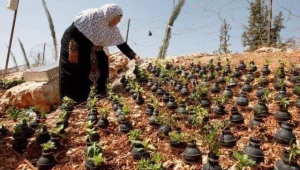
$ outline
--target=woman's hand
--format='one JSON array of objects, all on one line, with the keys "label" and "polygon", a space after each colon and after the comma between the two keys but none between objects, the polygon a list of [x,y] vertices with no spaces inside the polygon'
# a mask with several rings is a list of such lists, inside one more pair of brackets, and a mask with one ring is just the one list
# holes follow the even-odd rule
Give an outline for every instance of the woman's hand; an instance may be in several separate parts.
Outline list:
[{"label": "woman's hand", "polygon": [[79,63],[78,62],[78,60],[79,56],[78,51],[70,51],[69,54],[69,62],[75,64]]},{"label": "woman's hand", "polygon": [[136,54],[134,58],[132,58],[136,61],[134,62],[139,65],[143,63],[143,59],[142,59],[137,55]]}]

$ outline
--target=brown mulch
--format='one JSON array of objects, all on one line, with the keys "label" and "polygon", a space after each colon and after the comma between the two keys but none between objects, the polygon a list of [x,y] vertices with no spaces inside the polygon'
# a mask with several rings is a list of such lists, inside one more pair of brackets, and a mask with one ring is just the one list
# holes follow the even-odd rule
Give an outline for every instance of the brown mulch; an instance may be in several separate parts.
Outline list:
[{"label": "brown mulch", "polygon": [[[201,169],[206,160],[207,151],[200,143],[196,143],[202,152],[203,161],[196,163],[185,162],[182,155],[184,148],[174,149],[169,146],[168,139],[158,137],[157,132],[158,129],[149,125],[148,120],[149,117],[144,112],[147,105],[137,106],[131,97],[122,89],[118,89],[117,94],[126,98],[126,102],[132,107],[131,120],[134,128],[143,130],[142,138],[150,138],[151,143],[156,147],[156,151],[162,154],[164,164],[168,166],[168,169],[187,170],[194,170]],[[120,132],[114,111],[112,111],[111,104],[106,98],[99,101],[98,106],[103,106],[107,108],[111,111],[108,117],[111,125],[105,130],[96,128],[100,136],[99,145],[103,147],[106,160],[104,169],[123,170],[127,169],[130,170],[137,169],[138,161],[134,160],[130,153],[131,148],[128,138],[128,134],[124,134]],[[85,146],[84,136],[86,135],[85,128],[85,124],[87,117],[87,111],[83,104],[77,107],[73,112],[69,120],[69,126],[66,130],[67,134],[67,138],[61,141],[62,147],[54,153],[57,163],[53,170],[79,170],[84,169],[85,157],[83,150]],[[41,154],[40,146],[35,145],[35,137],[31,138],[28,146],[23,155],[16,152],[12,149],[13,138],[10,134],[5,137],[0,138],[0,170],[11,170],[9,169],[26,170],[35,169],[37,159]],[[255,90],[248,95],[250,102],[248,108],[239,111],[245,116],[245,122],[244,126],[232,126],[231,130],[238,140],[235,148],[221,148],[220,164],[223,169],[228,169],[234,165],[236,161],[233,157],[232,150],[235,149],[241,151],[248,143],[250,137],[257,135],[257,131],[249,129],[248,125],[253,116],[252,108],[256,103]],[[266,132],[264,133],[268,140],[261,145],[265,157],[265,161],[252,169],[273,169],[274,163],[280,159],[282,149],[285,147],[275,143],[273,137],[275,132],[280,128],[273,115],[278,109],[276,103],[270,103],[268,107],[271,114],[265,119]],[[291,63],[299,64],[300,52],[288,53],[279,52],[277,53],[256,53],[236,54],[228,56],[231,60],[232,69],[237,66],[240,60],[244,60],[246,64],[253,60],[258,67],[258,71],[262,68],[266,58],[271,60],[270,68],[273,72],[279,65],[278,60],[282,59],[286,61],[287,69],[290,68]],[[300,111],[293,105],[288,109],[293,117],[293,121],[296,126],[293,131],[299,142],[300,136]],[[193,59],[183,59],[179,58],[174,61],[176,65],[183,64],[187,66],[190,62],[199,60],[203,63],[207,63],[212,57],[204,57]],[[49,130],[55,123],[59,114],[59,109],[48,114],[46,122]],[[11,120],[2,113],[0,115],[0,122],[4,123],[12,133],[13,126],[16,122]],[[195,127],[191,127],[185,124],[182,128],[182,133],[194,133],[200,131]],[[216,117],[211,114],[211,120],[228,120],[230,115],[228,113],[223,117]],[[292,93],[292,87],[288,87],[288,94],[293,101],[297,99]],[[150,93],[147,89],[143,98],[148,98]],[[272,82],[268,87],[274,93]],[[228,104],[225,109],[229,111],[232,106]],[[236,94],[240,94],[237,89]],[[223,57],[222,61],[226,61]],[[165,103],[162,107],[164,109]]]}]

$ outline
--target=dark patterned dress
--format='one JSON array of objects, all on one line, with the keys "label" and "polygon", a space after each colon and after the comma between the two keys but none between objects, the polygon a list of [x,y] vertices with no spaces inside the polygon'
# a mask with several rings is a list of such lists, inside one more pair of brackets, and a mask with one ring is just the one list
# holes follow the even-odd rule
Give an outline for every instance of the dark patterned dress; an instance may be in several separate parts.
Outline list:
[{"label": "dark patterned dress", "polygon": [[[104,93],[106,90],[106,86],[107,80],[109,76],[109,68],[108,57],[105,53],[101,47],[94,46],[92,42],[87,38],[72,24],[69,28],[65,31],[61,40],[61,46],[59,66],[59,84],[60,96],[61,100],[65,95],[73,99],[78,103],[85,101],[87,99],[90,89],[91,85],[96,85],[98,94]],[[69,42],[73,39],[78,45],[78,50],[79,56],[78,63],[74,64],[69,62]],[[128,46],[127,42],[117,46],[129,59],[133,59],[135,55],[134,51]]]}]

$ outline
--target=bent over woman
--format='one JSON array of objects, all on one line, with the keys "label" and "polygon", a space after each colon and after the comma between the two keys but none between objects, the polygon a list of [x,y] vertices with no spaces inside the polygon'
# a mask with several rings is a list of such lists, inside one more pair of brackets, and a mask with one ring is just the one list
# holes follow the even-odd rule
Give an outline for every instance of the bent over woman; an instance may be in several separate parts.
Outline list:
[{"label": "bent over woman", "polygon": [[73,23],[65,31],[61,40],[61,47],[59,67],[59,78],[60,98],[67,96],[73,99],[78,103],[86,100],[88,96],[91,86],[95,84],[98,95],[106,92],[106,85],[109,74],[109,68],[108,57],[102,47],[117,46],[128,58],[137,60],[139,58],[123,39],[118,28],[116,26],[121,20],[123,13],[121,8],[115,4],[107,4],[98,8],[85,10],[78,15]]}]

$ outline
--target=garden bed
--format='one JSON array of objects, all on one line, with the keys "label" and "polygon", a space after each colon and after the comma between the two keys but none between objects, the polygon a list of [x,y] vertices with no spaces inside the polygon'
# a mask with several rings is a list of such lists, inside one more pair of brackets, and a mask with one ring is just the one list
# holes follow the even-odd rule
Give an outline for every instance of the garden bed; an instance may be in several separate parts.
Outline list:
[{"label": "garden bed", "polygon": [[[253,169],[273,169],[276,162],[280,159],[284,146],[274,141],[274,133],[280,129],[280,127],[274,115],[279,109],[278,103],[273,101],[278,92],[274,89],[275,71],[279,66],[278,59],[289,59],[292,63],[298,61],[299,53],[289,55],[280,53],[278,54],[263,54],[259,56],[262,60],[254,60],[258,69],[255,74],[261,70],[266,58],[271,60],[270,68],[272,71],[268,77],[271,82],[264,88],[270,90],[269,101],[267,104],[269,111],[264,120],[264,127],[266,130],[259,134],[261,128],[249,128],[250,121],[253,119],[253,108],[257,103],[256,91],[258,75],[252,83],[253,87],[253,91],[247,93],[247,97],[249,101],[247,107],[236,106],[244,117],[244,124],[240,125],[236,125],[230,124],[230,130],[237,140],[235,146],[230,148],[220,147],[219,165],[224,169],[231,169],[237,162],[233,155],[233,150],[242,151],[248,144],[251,137],[264,137],[265,141],[261,143],[260,147],[264,155],[264,161],[257,165],[253,166]],[[120,84],[113,89],[115,94],[123,97],[130,108],[130,120],[134,129],[142,129],[141,139],[148,138],[150,143],[156,148],[153,152],[160,153],[162,157],[162,164],[169,169],[175,169],[179,170],[190,169],[202,169],[203,164],[207,162],[208,149],[200,138],[200,127],[191,125],[187,122],[189,114],[182,116],[181,121],[185,123],[180,125],[182,133],[189,134],[194,134],[197,146],[202,153],[202,157],[200,161],[194,162],[188,162],[184,160],[183,153],[186,145],[180,148],[171,148],[169,142],[169,137],[164,137],[158,134],[159,127],[154,127],[148,124],[150,116],[145,113],[148,102],[152,93],[150,89],[147,89],[146,84],[139,83],[144,90],[142,96],[145,100],[145,104],[141,105],[137,105],[130,95]],[[104,169],[137,169],[139,161],[132,158],[131,153],[131,144],[127,133],[120,132],[116,114],[109,99],[105,98],[98,101],[97,107],[104,107],[109,110],[108,119],[110,123],[109,127],[103,130],[97,127],[96,130],[100,137],[99,144],[104,150],[103,155],[106,159],[104,165]],[[66,130],[67,138],[61,140],[62,147],[53,153],[57,162],[53,169],[59,169],[63,170],[72,169],[85,169],[84,165],[86,158],[83,150],[86,144],[85,137],[87,135],[85,126],[88,115],[88,110],[84,103],[75,107],[68,120],[70,125]],[[12,148],[13,139],[11,134],[0,138],[0,146],[1,150],[0,159],[0,167],[7,169],[33,169],[36,165],[36,163],[41,154],[41,147],[35,144],[35,137],[30,138],[28,146],[22,155],[16,152]],[[209,97],[211,104],[208,109],[209,113],[209,119],[212,124],[230,119],[230,111],[233,107],[233,103],[240,94],[242,85],[244,84],[244,78],[240,78],[237,87],[233,88],[234,98],[224,105],[227,112],[224,116],[216,116],[213,111],[216,104],[213,98],[220,95],[213,95],[209,93]],[[289,81],[286,81],[288,98],[293,101],[288,110],[292,116],[292,122],[295,126],[293,131],[298,142],[300,138],[300,109],[295,106],[295,101],[297,101],[297,96],[293,94],[293,90],[294,84]],[[181,66],[186,69],[190,68],[190,63],[200,61],[205,65],[209,62],[210,58],[190,59],[186,60],[180,59],[176,59],[174,65],[182,64]],[[166,120],[177,114],[167,109],[167,103],[162,101],[162,97],[155,95],[159,102],[158,105],[160,113],[166,112]],[[59,109],[47,115],[46,123],[49,130],[53,127],[59,116],[60,111]],[[244,60],[247,66],[252,59],[248,56],[230,57],[231,63],[231,70],[238,66],[240,60]],[[1,115],[0,121],[4,123],[12,133],[15,122],[4,115]],[[292,75],[289,73],[290,63],[286,61],[286,80]],[[190,101],[189,97],[182,97],[187,99],[186,106],[196,105],[197,102]],[[173,91],[172,86],[165,84],[161,86],[166,90]],[[159,79],[151,74],[154,81]],[[180,97],[180,92],[176,92],[175,96]],[[224,67],[226,62],[224,57],[222,64]],[[188,86],[191,93],[192,85],[191,83]],[[225,87],[222,87],[220,94],[222,94]],[[213,85],[214,80],[209,84]],[[247,71],[242,74],[246,75]]]}]

